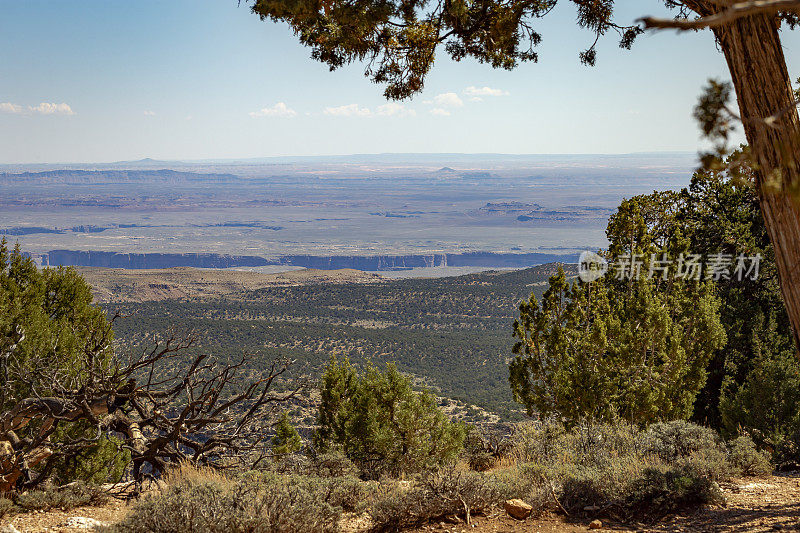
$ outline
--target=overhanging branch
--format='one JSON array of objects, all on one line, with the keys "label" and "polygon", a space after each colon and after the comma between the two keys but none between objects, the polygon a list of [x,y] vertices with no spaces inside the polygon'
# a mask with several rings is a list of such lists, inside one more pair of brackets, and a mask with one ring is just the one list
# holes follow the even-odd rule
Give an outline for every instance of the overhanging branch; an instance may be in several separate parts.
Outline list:
[{"label": "overhanging branch", "polygon": [[722,26],[744,17],[762,14],[772,14],[783,11],[800,13],[800,0],[752,0],[750,1],[734,3],[728,8],[718,13],[693,20],[683,19],[666,19],[650,17],[645,17],[638,20],[644,24],[646,29],[675,29],[683,31],[690,30],[697,30]]}]

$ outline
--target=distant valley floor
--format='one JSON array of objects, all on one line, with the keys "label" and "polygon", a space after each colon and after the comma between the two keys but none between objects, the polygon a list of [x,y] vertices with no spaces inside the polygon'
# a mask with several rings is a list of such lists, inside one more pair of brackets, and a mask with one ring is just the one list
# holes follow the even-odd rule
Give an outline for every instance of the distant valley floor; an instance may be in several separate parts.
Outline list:
[{"label": "distant valley floor", "polygon": [[[250,365],[259,369],[278,356],[297,360],[296,367],[314,376],[331,356],[348,357],[355,363],[391,361],[446,397],[482,408],[508,419],[521,417],[520,407],[511,400],[507,364],[511,356],[511,329],[519,302],[534,293],[540,297],[558,264],[549,264],[527,269],[483,272],[454,277],[393,279],[354,270],[323,271],[307,270],[270,274],[224,270],[175,269],[136,271],[86,268],[80,269],[107,311],[121,314],[114,326],[121,350],[134,349],[152,341],[153,335],[172,330],[197,332],[199,339],[198,348],[230,360],[246,354]],[[567,270],[574,273],[575,265],[564,265]]]}]

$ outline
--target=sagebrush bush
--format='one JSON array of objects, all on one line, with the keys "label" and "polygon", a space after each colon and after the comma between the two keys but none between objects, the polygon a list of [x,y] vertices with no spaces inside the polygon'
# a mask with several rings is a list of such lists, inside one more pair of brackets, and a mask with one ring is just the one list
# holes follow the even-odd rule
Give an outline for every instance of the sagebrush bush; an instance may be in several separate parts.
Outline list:
[{"label": "sagebrush bush", "polygon": [[311,457],[296,453],[286,455],[278,457],[274,460],[264,464],[264,468],[269,471],[281,474],[294,475],[306,475],[318,477],[358,477],[360,472],[358,467],[340,451],[329,451]]},{"label": "sagebrush bush", "polygon": [[360,510],[366,505],[377,482],[365,482],[355,477],[342,476],[328,477],[294,475],[286,477],[286,482],[302,488],[310,494],[315,494],[323,501],[332,506],[341,508],[346,511],[355,511]]},{"label": "sagebrush bush", "polygon": [[286,474],[305,474],[310,472],[313,466],[311,461],[306,456],[298,454],[288,454],[277,458],[268,465],[269,470],[277,473]]},{"label": "sagebrush bush", "polygon": [[682,420],[652,424],[645,434],[648,453],[656,455],[665,461],[674,461],[700,451],[705,450],[718,449],[720,445],[720,440],[717,434],[712,429]]},{"label": "sagebrush bush", "polygon": [[458,469],[453,466],[446,466],[423,475],[409,486],[397,483],[384,484],[370,507],[369,512],[377,531],[398,531],[435,519],[453,515],[465,516],[467,512],[472,513],[481,513],[509,496],[507,486],[496,477],[476,472]]},{"label": "sagebrush bush", "polygon": [[16,507],[12,501],[4,497],[0,497],[0,519],[7,515],[11,514],[15,511]]},{"label": "sagebrush bush", "polygon": [[26,492],[14,496],[14,502],[21,511],[48,510],[57,508],[62,509],[70,509],[87,505],[100,505],[108,501],[108,495],[101,488],[78,481],[62,487],[46,487]]},{"label": "sagebrush bush", "polygon": [[512,438],[512,454],[519,463],[539,462],[547,463],[553,460],[559,453],[556,448],[566,433],[564,425],[548,418],[540,422],[520,424],[517,428]]},{"label": "sagebrush bush", "polygon": [[724,497],[717,483],[688,465],[682,468],[646,468],[641,476],[634,480],[628,490],[625,501],[625,508],[660,514],[703,503],[720,503],[724,501]]},{"label": "sagebrush bush", "polygon": [[337,477],[358,476],[358,468],[345,454],[337,450],[319,454],[313,459],[313,472],[317,475],[324,477]]},{"label": "sagebrush bush", "polygon": [[517,479],[540,478],[539,484],[532,482],[533,494],[514,496],[529,500],[534,507],[547,504],[546,492],[551,484],[561,504],[568,509],[581,510],[587,506],[614,506],[618,508],[645,512],[718,501],[719,494],[714,481],[728,477],[733,471],[725,446],[711,430],[683,421],[653,424],[646,431],[623,422],[611,424],[579,424],[567,430],[561,423],[551,421],[521,426],[514,437],[514,454],[519,462],[507,475]]},{"label": "sagebrush bush", "polygon": [[770,455],[765,451],[759,451],[750,437],[744,435],[736,438],[729,443],[729,459],[732,467],[738,475],[753,476],[759,476],[768,475],[773,469],[770,459]]},{"label": "sagebrush bush", "polygon": [[543,466],[532,463],[515,466],[498,473],[497,477],[503,494],[503,499],[518,498],[533,506],[533,514],[537,514],[552,502],[551,488]]},{"label": "sagebrush bush", "polygon": [[281,475],[270,473],[248,473],[235,480],[223,482],[218,480],[200,481],[186,480],[170,487],[166,493],[145,499],[121,522],[113,527],[113,531],[132,533],[180,533],[188,531],[199,531],[211,533],[325,533],[337,531],[341,510],[326,501],[326,496],[309,483],[293,483]]}]

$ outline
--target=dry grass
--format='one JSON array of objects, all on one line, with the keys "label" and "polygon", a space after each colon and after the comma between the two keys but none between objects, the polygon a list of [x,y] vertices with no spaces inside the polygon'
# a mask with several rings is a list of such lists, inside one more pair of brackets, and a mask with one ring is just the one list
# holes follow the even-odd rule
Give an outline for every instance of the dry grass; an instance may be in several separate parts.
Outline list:
[{"label": "dry grass", "polygon": [[220,471],[207,466],[197,466],[187,462],[180,463],[180,465],[167,470],[162,480],[169,486],[175,486],[183,483],[198,484],[210,483],[223,485],[229,482],[228,478]]}]

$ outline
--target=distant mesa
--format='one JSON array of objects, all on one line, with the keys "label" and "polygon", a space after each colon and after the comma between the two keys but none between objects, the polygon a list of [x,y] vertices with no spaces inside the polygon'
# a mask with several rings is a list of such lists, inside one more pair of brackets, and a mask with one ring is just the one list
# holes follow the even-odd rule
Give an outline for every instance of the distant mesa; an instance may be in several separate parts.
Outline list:
[{"label": "distant mesa", "polygon": [[516,216],[519,221],[524,219],[520,217],[531,216],[531,213],[543,209],[541,205],[534,203],[528,203],[513,201],[509,202],[491,202],[487,203],[482,207],[470,212],[471,215],[476,216],[507,217]]},{"label": "distant mesa", "polygon": [[83,170],[63,169],[49,171],[13,173],[0,173],[0,184],[48,185],[69,184],[113,184],[142,183],[149,184],[212,183],[218,184],[222,183],[241,182],[242,178],[231,174],[187,172],[164,169],[153,170],[135,169],[107,170]]},{"label": "distant mesa", "polygon": [[205,253],[172,254],[164,253],[122,253],[103,251],[52,250],[41,255],[40,259],[42,266],[87,266],[132,269],[146,269],[180,267],[213,268],[254,267],[272,264],[266,258],[255,256],[239,256],[223,254]]},{"label": "distant mesa", "polygon": [[286,255],[273,259],[257,256],[245,256],[209,253],[189,253],[181,254],[159,253],[122,253],[103,251],[52,250],[37,257],[43,266],[82,266],[133,269],[154,269],[180,267],[215,268],[253,267],[279,265],[328,270],[353,269],[364,271],[396,271],[427,267],[447,267],[524,268],[551,262],[575,262],[577,256],[573,254],[483,252],[415,254],[405,255],[365,255],[342,256]]},{"label": "distant mesa", "polygon": [[266,230],[278,231],[285,228],[282,226],[278,226],[266,225],[261,222],[220,222],[222,223],[206,224],[201,227],[218,227],[241,228],[268,229]]},{"label": "distant mesa", "polygon": [[480,209],[490,212],[499,212],[508,213],[520,211],[525,211],[538,210],[542,209],[542,206],[536,203],[526,203],[514,201],[510,202],[502,202],[494,203],[490,202]]},{"label": "distant mesa", "polygon": [[60,234],[65,232],[59,229],[53,228],[26,226],[18,226],[16,227],[0,228],[0,235],[16,236],[20,236],[38,234]]},{"label": "distant mesa", "polygon": [[473,172],[464,172],[459,175],[463,178],[470,178],[474,179],[479,178],[491,178],[492,176],[491,172],[479,171]]},{"label": "distant mesa", "polygon": [[419,218],[420,212],[407,213],[407,214],[387,212],[373,212],[369,214],[375,216],[380,216],[388,218]]}]

